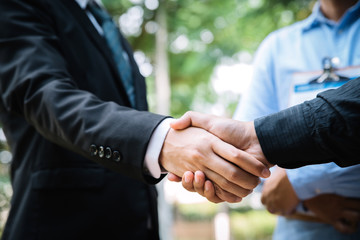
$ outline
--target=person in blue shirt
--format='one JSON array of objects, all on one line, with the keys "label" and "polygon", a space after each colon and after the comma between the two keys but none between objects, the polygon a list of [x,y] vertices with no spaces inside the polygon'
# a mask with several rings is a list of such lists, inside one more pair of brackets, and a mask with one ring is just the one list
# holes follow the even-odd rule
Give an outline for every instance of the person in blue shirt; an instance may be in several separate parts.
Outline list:
[{"label": "person in blue shirt", "polygon": [[[345,1],[337,0],[322,0],[314,6],[313,14],[308,18],[291,26],[277,31],[269,35],[260,46],[255,59],[254,68],[254,78],[249,91],[242,100],[233,118],[251,122],[254,119],[277,112],[297,103],[302,100],[310,100],[319,92],[342,85],[347,81],[360,75],[360,52],[358,40],[360,36],[360,2],[352,0]],[[360,217],[360,165],[346,168],[340,168],[334,163],[303,167],[293,170],[286,170],[278,168],[264,184],[262,200],[269,211],[286,217],[279,217],[278,225],[274,234],[274,239],[360,239],[359,221]],[[182,129],[188,126],[201,127],[211,131],[218,136],[228,142],[241,141],[232,130],[239,128],[245,131],[244,126],[238,126],[241,122],[236,121],[216,120],[210,121],[211,116],[205,116],[193,113],[187,113],[178,122],[174,129]],[[206,180],[204,173],[198,171],[194,174],[190,172],[185,173],[182,179],[184,187],[190,191],[195,191],[214,202],[220,202],[224,200],[215,196],[220,189]],[[175,181],[182,180],[169,173],[169,179]],[[339,69],[335,71],[332,65],[334,61]],[[324,119],[315,119],[318,126],[323,120]],[[306,165],[292,163],[292,167]],[[282,166],[291,167],[282,160]],[[316,95],[326,101],[323,94]],[[283,138],[287,139],[287,132],[283,132]],[[290,129],[295,135],[300,133]],[[272,159],[273,163],[278,163],[276,159]],[[349,84],[357,83],[358,79]],[[293,157],[298,160],[298,155]]]},{"label": "person in blue shirt", "polygon": [[[254,71],[253,80],[247,93],[242,99],[234,116],[235,119],[247,121],[279,111],[289,107],[295,77],[314,74],[323,68],[323,59],[330,58],[336,63],[337,67],[350,74],[359,74],[360,62],[360,2],[355,0],[321,0],[315,4],[312,14],[306,19],[272,33],[263,41],[256,54],[254,62]],[[262,201],[269,211],[286,217],[280,216],[273,236],[274,240],[291,239],[360,239],[360,228],[358,224],[359,212],[353,211],[352,204],[360,205],[360,203],[348,198],[360,198],[360,165],[346,168],[340,168],[334,163],[319,165],[313,165],[291,170],[278,169],[264,185]],[[355,220],[350,224],[344,221],[345,216]],[[333,217],[337,210],[339,216]]]}]

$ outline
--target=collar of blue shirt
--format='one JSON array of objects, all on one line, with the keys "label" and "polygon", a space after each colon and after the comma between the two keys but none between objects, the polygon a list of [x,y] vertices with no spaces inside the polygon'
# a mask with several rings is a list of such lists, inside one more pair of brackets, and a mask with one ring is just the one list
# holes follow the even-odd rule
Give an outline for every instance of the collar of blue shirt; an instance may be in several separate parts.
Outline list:
[{"label": "collar of blue shirt", "polygon": [[313,8],[312,14],[306,19],[303,22],[303,30],[304,32],[310,30],[315,27],[319,26],[322,23],[324,23],[334,27],[341,27],[347,25],[359,18],[360,8],[360,1],[357,2],[357,3],[346,11],[343,16],[340,20],[339,22],[335,22],[331,20],[330,20],[324,16],[320,9],[320,3],[316,2]]}]

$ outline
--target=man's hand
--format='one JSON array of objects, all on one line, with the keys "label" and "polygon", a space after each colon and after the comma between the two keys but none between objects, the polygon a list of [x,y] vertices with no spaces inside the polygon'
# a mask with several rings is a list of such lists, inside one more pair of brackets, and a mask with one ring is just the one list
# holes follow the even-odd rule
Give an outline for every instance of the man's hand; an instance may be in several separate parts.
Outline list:
[{"label": "man's hand", "polygon": [[190,127],[184,130],[175,130],[171,129],[167,135],[159,158],[161,166],[176,176],[182,176],[187,171],[197,172],[198,170],[203,172],[209,180],[219,187],[217,196],[222,197],[219,199],[212,198],[214,201],[222,199],[231,202],[239,202],[244,197],[248,195],[258,185],[260,181],[257,176],[262,176],[262,173],[267,170],[267,167],[249,154],[236,148],[229,144],[224,142],[219,138],[200,128]]},{"label": "man's hand", "polygon": [[[171,127],[178,130],[187,128],[191,126],[201,128],[215,135],[224,141],[254,156],[258,161],[263,163],[266,167],[260,173],[255,171],[252,166],[253,162],[249,161],[244,158],[240,158],[237,162],[232,162],[246,171],[254,175],[266,178],[270,176],[270,171],[267,169],[273,165],[268,163],[262,151],[261,147],[257,138],[253,122],[241,122],[229,119],[192,112],[187,112],[186,114],[176,121],[171,123]],[[231,197],[227,194],[229,190],[223,185],[217,183],[212,180],[205,171],[203,176],[199,177],[203,184],[203,188],[199,183],[195,188],[193,181],[185,182],[185,176],[170,172],[168,176],[170,181],[181,181],[181,176],[182,176],[183,184],[184,188],[190,191],[195,191],[209,200],[213,202],[226,201],[231,202]],[[193,172],[196,172],[189,169],[187,169],[191,171],[188,178],[194,179]],[[205,180],[205,174],[206,176],[208,180]]]},{"label": "man's hand", "polygon": [[[191,126],[201,128],[213,134],[221,139],[226,142],[252,155],[257,159],[263,163],[269,168],[273,166],[266,159],[263,153],[255,131],[254,124],[253,122],[242,122],[226,118],[219,117],[190,111],[185,114],[179,119],[175,121],[170,124],[172,128],[177,130],[184,129]],[[261,176],[265,178],[270,176],[268,169],[264,169],[264,171]]]},{"label": "man's hand", "polygon": [[265,181],[263,188],[261,201],[266,207],[269,212],[275,214],[283,215],[285,216],[293,213],[296,207],[299,203],[299,200],[287,176],[285,169],[279,168],[272,174],[270,178]]},{"label": "man's hand", "polygon": [[325,222],[332,225],[334,228],[343,233],[352,233],[357,231],[359,223],[360,217],[360,199],[355,199],[345,198],[338,195],[332,194],[323,194],[304,201],[304,206]]}]

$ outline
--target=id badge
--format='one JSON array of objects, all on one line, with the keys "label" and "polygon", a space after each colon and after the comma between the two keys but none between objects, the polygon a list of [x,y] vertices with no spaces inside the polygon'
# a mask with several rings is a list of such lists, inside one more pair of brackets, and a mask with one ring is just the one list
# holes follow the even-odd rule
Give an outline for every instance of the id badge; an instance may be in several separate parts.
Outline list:
[{"label": "id badge", "polygon": [[292,75],[292,82],[289,96],[288,107],[303,103],[305,101],[310,100],[316,97],[318,93],[331,89],[335,89],[341,86],[347,82],[360,76],[360,66],[354,66],[334,70],[331,72],[332,76],[337,76],[333,78],[335,79],[329,78],[325,80],[322,77],[324,73],[324,70],[315,71],[311,72],[297,72]]}]

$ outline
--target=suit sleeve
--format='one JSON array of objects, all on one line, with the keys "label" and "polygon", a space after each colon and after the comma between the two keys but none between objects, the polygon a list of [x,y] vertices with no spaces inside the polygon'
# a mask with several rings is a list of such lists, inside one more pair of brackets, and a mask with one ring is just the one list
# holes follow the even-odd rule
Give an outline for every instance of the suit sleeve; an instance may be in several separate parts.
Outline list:
[{"label": "suit sleeve", "polygon": [[312,164],[334,162],[340,166],[344,167],[360,163],[359,157],[360,151],[360,78],[350,81],[338,89],[325,91],[321,93],[314,99],[272,115],[261,118],[255,120],[255,129],[264,153],[269,162],[273,163],[285,168],[294,168]]},{"label": "suit sleeve", "polygon": [[[113,170],[147,182],[155,183],[157,181],[143,174],[143,162],[148,143],[154,129],[166,117],[146,112],[137,111],[111,102],[103,101],[91,93],[78,88],[67,69],[67,63],[62,54],[64,49],[59,40],[55,31],[51,26],[52,21],[45,11],[35,7],[31,7],[27,1],[1,1],[0,6],[0,84],[2,111],[6,111],[24,118],[30,124],[45,138],[59,145],[99,163]],[[92,145],[108,147],[119,152],[121,157],[121,162],[106,161],[98,155],[92,156],[88,148]]]}]

